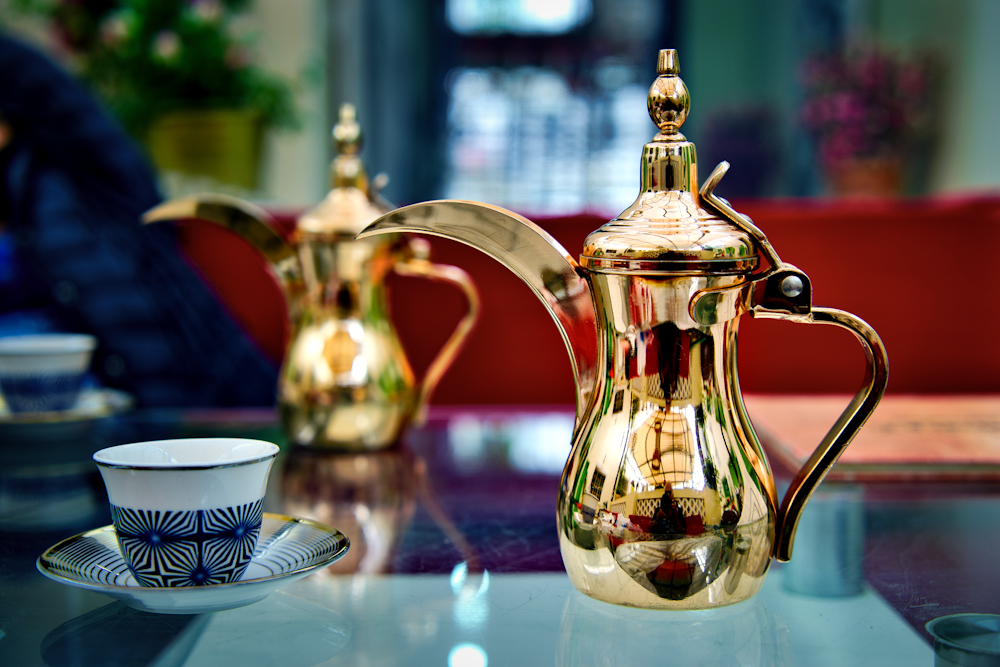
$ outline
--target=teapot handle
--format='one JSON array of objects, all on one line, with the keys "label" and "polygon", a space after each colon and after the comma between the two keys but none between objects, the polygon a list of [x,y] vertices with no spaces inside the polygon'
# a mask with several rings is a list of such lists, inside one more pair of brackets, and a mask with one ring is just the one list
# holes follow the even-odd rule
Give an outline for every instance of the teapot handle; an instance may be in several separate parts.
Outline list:
[{"label": "teapot handle", "polygon": [[[864,384],[793,480],[780,505],[774,557],[783,562],[790,560],[795,532],[803,510],[810,496],[876,408],[885,391],[888,378],[888,365],[885,347],[876,332],[864,321],[845,311],[812,306],[812,289],[808,276],[792,265],[782,262],[764,234],[749,218],[737,212],[723,199],[714,194],[714,190],[729,168],[729,163],[721,162],[699,190],[705,207],[735,224],[754,238],[764,259],[753,279],[750,313],[755,317],[789,320],[802,323],[828,324],[844,328],[855,334],[865,350],[867,363]],[[706,291],[695,296],[692,302],[692,313],[699,313],[698,301],[711,293]]]},{"label": "teapot handle", "polygon": [[796,322],[834,325],[851,331],[863,346],[866,357],[866,370],[863,385],[802,468],[795,476],[781,504],[778,520],[775,557],[782,562],[790,560],[796,529],[804,508],[811,495],[868,419],[882,398],[888,381],[888,366],[886,350],[879,336],[866,322],[847,312],[829,308],[813,307],[807,315],[761,309],[752,312],[755,317],[791,320]]},{"label": "teapot handle", "polygon": [[393,270],[401,276],[421,277],[436,281],[452,283],[460,289],[466,298],[468,308],[466,313],[459,321],[456,327],[439,352],[427,368],[414,399],[413,410],[413,423],[418,426],[423,424],[426,418],[428,400],[447,369],[454,361],[472,330],[478,318],[480,310],[480,299],[475,286],[468,274],[458,267],[433,263],[429,261],[429,244],[423,239],[411,239],[406,257],[395,265]]}]

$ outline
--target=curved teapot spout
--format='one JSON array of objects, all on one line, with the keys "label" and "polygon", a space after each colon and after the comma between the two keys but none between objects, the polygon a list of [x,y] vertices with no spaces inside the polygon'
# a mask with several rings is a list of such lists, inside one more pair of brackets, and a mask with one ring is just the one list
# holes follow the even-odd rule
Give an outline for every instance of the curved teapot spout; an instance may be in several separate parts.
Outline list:
[{"label": "curved teapot spout", "polygon": [[200,194],[166,201],[144,213],[142,219],[143,224],[184,219],[200,219],[215,223],[236,233],[248,242],[264,256],[278,280],[285,295],[288,308],[292,311],[296,295],[300,292],[301,276],[296,252],[275,230],[272,217],[264,209],[235,197],[218,194]]},{"label": "curved teapot spout", "polygon": [[521,278],[539,298],[555,321],[569,352],[576,385],[576,411],[578,424],[592,394],[597,366],[598,336],[594,306],[590,287],[578,264],[554,238],[538,226],[525,218],[507,210],[486,204],[453,200],[443,200],[419,203],[395,210],[377,219],[358,234],[359,239],[383,233],[402,232],[422,233],[458,241],[477,249],[494,258]]}]

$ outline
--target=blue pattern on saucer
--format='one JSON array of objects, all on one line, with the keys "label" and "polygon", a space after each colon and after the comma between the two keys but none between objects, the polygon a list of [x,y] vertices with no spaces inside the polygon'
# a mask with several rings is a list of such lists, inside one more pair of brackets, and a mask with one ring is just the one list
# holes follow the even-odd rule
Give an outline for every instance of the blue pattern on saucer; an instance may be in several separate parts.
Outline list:
[{"label": "blue pattern on saucer", "polygon": [[121,550],[132,573],[141,585],[151,587],[205,586],[239,581],[251,560],[262,522],[262,499],[252,503],[235,507],[207,510],[181,511],[155,511],[130,509],[111,505],[112,517]]},{"label": "blue pattern on saucer", "polygon": [[0,382],[6,403],[12,412],[45,412],[67,410],[73,407],[78,399],[84,374],[80,372],[70,373],[5,373],[0,376]]}]

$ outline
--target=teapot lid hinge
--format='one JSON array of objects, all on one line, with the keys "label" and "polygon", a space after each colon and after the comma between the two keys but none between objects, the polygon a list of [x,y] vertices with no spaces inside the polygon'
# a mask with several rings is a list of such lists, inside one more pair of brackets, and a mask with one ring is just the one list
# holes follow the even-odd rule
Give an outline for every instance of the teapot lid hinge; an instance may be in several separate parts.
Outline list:
[{"label": "teapot lid hinge", "polygon": [[728,170],[730,166],[727,161],[722,161],[716,167],[701,187],[699,193],[704,207],[716,214],[730,221],[753,238],[758,245],[762,255],[766,258],[769,268],[763,268],[757,278],[762,278],[774,271],[783,269],[783,263],[763,232],[754,224],[750,218],[738,212],[724,199],[714,194],[714,190]]},{"label": "teapot lid hinge", "polygon": [[723,161],[713,171],[702,186],[699,193],[704,207],[734,224],[753,238],[764,260],[751,275],[754,285],[751,303],[751,314],[760,316],[775,315],[809,315],[812,307],[811,283],[807,275],[795,267],[782,261],[763,232],[746,216],[739,213],[724,199],[714,193],[715,188],[729,169],[730,163]]}]

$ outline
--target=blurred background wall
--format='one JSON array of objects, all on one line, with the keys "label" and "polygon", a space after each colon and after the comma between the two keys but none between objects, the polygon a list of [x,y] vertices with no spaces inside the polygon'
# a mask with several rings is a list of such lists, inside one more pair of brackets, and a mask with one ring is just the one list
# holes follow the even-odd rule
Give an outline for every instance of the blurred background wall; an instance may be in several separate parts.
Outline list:
[{"label": "blurred background wall", "polygon": [[[1000,357],[989,338],[995,316],[980,305],[994,278],[989,262],[970,263],[968,252],[996,245],[1000,141],[994,117],[999,106],[1000,4],[993,0],[713,0],[40,0],[0,0],[2,26],[86,77],[86,58],[67,41],[67,16],[90,30],[95,51],[137,76],[147,124],[133,136],[156,153],[147,133],[165,112],[218,105],[218,99],[176,99],[170,72],[266,72],[271,78],[242,88],[244,104],[257,105],[276,79],[294,102],[294,119],[271,112],[259,160],[238,140],[217,141],[177,123],[159,147],[187,145],[191,155],[157,156],[164,195],[198,191],[228,192],[263,203],[290,229],[298,212],[323,198],[332,151],[330,133],[341,103],[354,103],[366,138],[363,155],[371,173],[390,176],[384,195],[398,205],[444,197],[489,201],[536,219],[572,252],[581,246],[586,234],[627,207],[637,195],[641,146],[655,135],[644,104],[660,47],[677,48],[693,107],[683,132],[698,145],[702,180],[721,159],[733,165],[718,191],[759,222],[782,254],[814,278],[817,302],[856,312],[881,333],[893,359],[893,392],[997,391]],[[434,259],[468,269],[483,294],[483,319],[434,397],[440,403],[571,403],[573,388],[561,339],[536,298],[499,265],[458,243],[434,244]],[[741,375],[747,391],[853,391],[857,352],[851,339],[835,355],[826,334],[757,322],[741,330]],[[286,328],[282,298],[249,246],[191,225],[182,244],[199,271],[274,364],[281,358]],[[394,288],[393,314],[418,375],[430,363],[465,306],[456,291],[402,280]],[[958,292],[938,276],[955,274],[981,289]],[[972,317],[978,324],[957,334],[952,323]],[[233,165],[252,165],[252,177],[231,175]],[[119,112],[121,99],[104,91],[104,102]]]},{"label": "blurred background wall", "polygon": [[[906,150],[904,193],[935,194],[995,189],[1000,182],[999,141],[992,116],[1000,98],[1000,43],[993,37],[1000,26],[1000,6],[992,0],[769,0],[765,2],[661,0],[255,0],[238,22],[259,64],[290,82],[299,114],[298,128],[268,132],[255,199],[292,207],[307,205],[323,196],[331,147],[327,136],[341,102],[356,103],[366,138],[365,157],[372,171],[390,175],[385,195],[399,204],[446,196],[485,200],[534,215],[564,215],[589,211],[611,216],[632,202],[637,180],[639,150],[653,134],[642,101],[653,77],[658,48],[679,48],[683,76],[693,95],[692,113],[683,131],[699,145],[703,174],[721,158],[734,164],[726,183],[730,197],[814,196],[829,193],[815,143],[803,124],[804,72],[808,58],[861,45],[931,65],[920,135]],[[72,59],[40,16],[25,16],[16,10],[20,0],[2,0],[0,13],[5,29],[24,36],[72,66]]]},{"label": "blurred background wall", "polygon": [[698,145],[704,172],[723,158],[732,162],[727,194],[734,197],[813,196],[830,193],[815,143],[803,123],[807,61],[818,54],[872,48],[926,66],[928,82],[919,102],[920,126],[905,155],[904,194],[935,194],[994,189],[1000,181],[1000,165],[995,158],[1000,137],[993,129],[992,115],[1000,85],[992,70],[1000,58],[994,34],[1000,26],[1000,7],[989,0],[961,0],[945,3],[928,0],[792,0],[691,2],[687,0],[563,0],[537,3],[491,0],[417,0],[413,2],[340,0],[326,6],[330,23],[328,110],[344,100],[357,100],[370,140],[367,156],[373,168],[393,176],[387,193],[399,203],[448,196],[486,200],[532,214],[564,215],[587,210],[611,216],[632,202],[638,172],[637,155],[652,131],[642,101],[653,76],[657,48],[679,48],[683,75],[691,91],[694,107],[684,130]]}]

